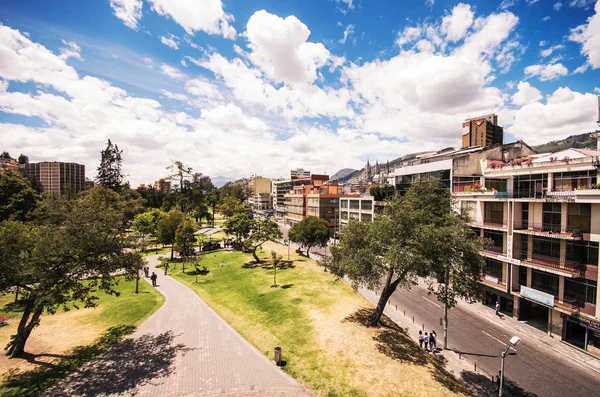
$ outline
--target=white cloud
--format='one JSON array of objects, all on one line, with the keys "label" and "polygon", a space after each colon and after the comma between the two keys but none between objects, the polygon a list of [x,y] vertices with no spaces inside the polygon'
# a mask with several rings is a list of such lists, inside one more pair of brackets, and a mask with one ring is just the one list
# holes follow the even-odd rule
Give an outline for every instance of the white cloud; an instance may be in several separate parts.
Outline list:
[{"label": "white cloud", "polygon": [[170,17],[183,28],[188,34],[192,35],[197,31],[203,31],[210,34],[220,35],[226,38],[234,39],[236,34],[235,30],[230,24],[234,19],[232,15],[227,13],[223,10],[223,5],[221,0],[148,0],[152,5],[152,9],[160,15]]},{"label": "white cloud", "polygon": [[434,6],[435,2],[435,0],[425,0],[426,6],[429,6],[427,7],[432,8]]},{"label": "white cloud", "polygon": [[540,0],[527,0],[528,4],[531,5],[532,5],[538,2]]},{"label": "white cloud", "polygon": [[404,46],[405,44],[409,44],[417,41],[421,36],[423,32],[420,27],[406,27],[403,32],[398,34],[398,36],[396,40],[396,44],[400,47]]},{"label": "white cloud", "polygon": [[110,5],[113,10],[116,17],[122,20],[125,25],[130,28],[134,30],[138,30],[138,23],[142,16],[142,0],[110,0]]},{"label": "white cloud", "polygon": [[573,74],[579,74],[583,73],[587,71],[589,67],[589,64],[586,63],[576,68],[573,72]]},{"label": "white cloud", "polygon": [[550,16],[546,16],[542,18],[542,21],[546,22],[550,20],[551,18]]},{"label": "white cloud", "polygon": [[343,34],[343,38],[339,40],[339,43],[344,44],[345,44],[348,38],[354,34],[354,25],[350,24],[345,27]]},{"label": "white cloud", "polygon": [[521,81],[517,86],[518,90],[511,98],[511,102],[516,105],[519,106],[527,105],[531,103],[536,102],[542,99],[543,97],[540,91],[526,82]]},{"label": "white cloud", "polygon": [[555,11],[560,11],[561,7],[562,9],[563,3],[559,1],[559,2],[554,3],[553,7]]},{"label": "white cloud", "polygon": [[502,0],[501,5],[500,3],[499,9],[504,10],[505,10],[515,5],[518,1],[519,0]]},{"label": "white cloud", "polygon": [[67,42],[64,40],[61,41],[67,46],[60,49],[60,53],[59,57],[63,60],[67,60],[68,58],[72,57],[79,60],[82,60],[80,53],[81,51],[80,47],[74,42]]},{"label": "white cloud", "polygon": [[594,92],[600,93],[600,88],[596,87],[595,89],[594,87]]},{"label": "white cloud", "polygon": [[335,0],[338,5],[338,9],[344,14],[346,14],[350,11],[354,10],[355,9],[354,0]]},{"label": "white cloud", "polygon": [[161,67],[161,73],[168,77],[173,79],[176,80],[182,80],[185,78],[185,74],[183,74],[180,70],[176,68],[166,64],[162,64]]},{"label": "white cloud", "polygon": [[571,0],[568,5],[571,7],[582,8],[586,8],[592,5],[596,0]]},{"label": "white cloud", "polygon": [[272,80],[278,83],[294,84],[299,83],[313,83],[317,77],[317,70],[335,60],[322,43],[313,43],[307,41],[310,35],[309,28],[294,16],[289,16],[284,19],[262,10],[254,13],[247,23],[245,35],[249,42],[248,47],[251,51],[249,57],[253,64],[260,68],[264,74]]},{"label": "white cloud", "polygon": [[454,42],[461,40],[465,35],[473,23],[474,15],[471,9],[470,5],[461,3],[454,7],[451,14],[444,17],[442,21],[441,29],[441,33],[444,34],[449,41]]},{"label": "white cloud", "polygon": [[571,30],[569,38],[571,40],[582,44],[581,53],[588,57],[589,64],[595,69],[600,67],[600,0],[595,4],[595,14],[587,19],[587,24],[583,24]]},{"label": "white cloud", "polygon": [[565,66],[560,63],[554,64],[548,64],[546,65],[538,64],[527,66],[524,70],[526,77],[531,77],[538,76],[540,81],[552,80],[568,74],[568,70]]},{"label": "white cloud", "polygon": [[180,45],[180,41],[178,37],[170,33],[169,33],[165,36],[161,36],[160,39],[163,44],[176,50],[178,50]]},{"label": "white cloud", "polygon": [[565,47],[564,45],[560,44],[559,44],[544,49],[540,51],[540,55],[543,57],[547,57],[551,55],[554,51],[564,49]]},{"label": "white cloud", "polygon": [[590,93],[583,94],[573,91],[566,87],[560,87],[552,94],[546,97],[545,104],[540,101],[528,104],[517,110],[514,124],[506,131],[532,145],[543,143],[555,139],[588,131],[595,129],[596,109],[597,104],[596,96]]}]

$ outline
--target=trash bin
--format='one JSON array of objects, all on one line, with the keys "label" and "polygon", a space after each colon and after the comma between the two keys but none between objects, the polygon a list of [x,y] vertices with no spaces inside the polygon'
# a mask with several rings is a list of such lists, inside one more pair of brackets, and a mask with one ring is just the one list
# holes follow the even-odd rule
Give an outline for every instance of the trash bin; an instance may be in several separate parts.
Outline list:
[{"label": "trash bin", "polygon": [[281,347],[275,347],[274,350],[274,360],[275,364],[279,366],[281,363],[281,351],[282,351]]}]

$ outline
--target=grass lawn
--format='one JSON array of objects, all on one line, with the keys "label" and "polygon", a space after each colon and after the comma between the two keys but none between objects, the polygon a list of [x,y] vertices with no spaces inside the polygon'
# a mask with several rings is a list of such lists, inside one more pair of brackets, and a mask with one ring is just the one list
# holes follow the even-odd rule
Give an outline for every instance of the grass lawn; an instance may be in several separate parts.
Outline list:
[{"label": "grass lawn", "polygon": [[[95,308],[75,310],[64,312],[60,311],[55,315],[43,315],[39,326],[34,329],[26,345],[27,357],[12,359],[0,354],[0,396],[31,396],[38,395],[44,390],[77,369],[87,361],[104,350],[123,336],[131,332],[162,305],[164,298],[161,294],[141,279],[139,285],[139,294],[135,296],[135,282],[122,279],[117,289],[121,293],[119,297],[99,293],[99,306]],[[14,304],[14,294],[0,296],[0,316],[5,316],[11,319],[8,326],[0,328],[0,343],[4,346],[15,332],[21,313],[19,306]]]},{"label": "grass lawn", "polygon": [[[438,396],[459,395],[466,393],[465,389],[426,354],[401,330],[389,321],[382,328],[367,328],[360,321],[372,306],[343,282],[335,280],[312,260],[291,253],[292,266],[277,271],[277,288],[273,288],[273,270],[268,264],[253,266],[251,254],[236,252],[220,251],[204,255],[199,265],[209,268],[209,275],[198,276],[199,284],[194,283],[196,276],[191,273],[192,267],[186,268],[189,274],[183,274],[178,263],[171,274],[194,290],[244,337],[272,360],[274,346],[281,346],[286,364],[283,369],[319,395],[336,396],[351,396],[394,395],[413,396],[434,395]],[[267,242],[259,255],[264,258],[270,257],[270,250],[276,250],[287,260],[287,246]]]}]

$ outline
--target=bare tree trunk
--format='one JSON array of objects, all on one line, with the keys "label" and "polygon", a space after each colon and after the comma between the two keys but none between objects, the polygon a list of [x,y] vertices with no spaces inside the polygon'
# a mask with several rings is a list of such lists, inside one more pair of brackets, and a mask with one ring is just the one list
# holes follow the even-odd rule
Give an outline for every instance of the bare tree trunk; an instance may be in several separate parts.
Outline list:
[{"label": "bare tree trunk", "polygon": [[17,303],[19,298],[20,287],[18,286],[17,285],[16,290],[15,298],[14,302]]},{"label": "bare tree trunk", "polygon": [[252,249],[252,254],[256,263],[260,263],[261,262],[259,257],[257,256],[256,251],[258,247],[254,247],[253,251]]},{"label": "bare tree trunk", "polygon": [[306,254],[309,259],[310,257],[309,252],[311,248],[311,246],[307,246],[307,250]]},{"label": "bare tree trunk", "polygon": [[138,294],[139,292],[139,280],[140,278],[139,273],[139,269],[137,272],[136,279],[136,283],[135,294]]},{"label": "bare tree trunk", "polygon": [[380,298],[376,307],[372,313],[369,319],[369,326],[376,326],[379,322],[385,308],[385,306],[389,298],[394,291],[391,288],[391,283],[393,275],[393,271],[389,270],[387,278],[386,276],[386,281],[381,294]]},{"label": "bare tree trunk", "polygon": [[20,357],[24,352],[25,345],[33,329],[38,325],[43,309],[44,308],[37,308],[30,319],[31,311],[29,308],[24,312],[18,327],[17,333],[9,344],[10,346],[6,355],[10,355],[11,358]]},{"label": "bare tree trunk", "polygon": [[443,347],[444,349],[448,349],[448,305],[446,301],[444,304],[444,336]]},{"label": "bare tree trunk", "polygon": [[173,260],[174,250],[174,244],[173,242],[171,249],[171,260]]}]

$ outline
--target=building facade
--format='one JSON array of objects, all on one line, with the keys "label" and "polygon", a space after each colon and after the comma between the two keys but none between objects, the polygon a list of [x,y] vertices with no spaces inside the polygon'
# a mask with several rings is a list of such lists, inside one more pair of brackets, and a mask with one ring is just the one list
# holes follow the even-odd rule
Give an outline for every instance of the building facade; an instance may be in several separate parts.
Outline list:
[{"label": "building facade", "polygon": [[254,176],[248,181],[248,185],[251,191],[251,195],[248,199],[248,203],[254,211],[261,211],[268,210],[272,209],[272,184],[270,179],[258,176]]},{"label": "building facade", "polygon": [[498,125],[498,116],[495,114],[490,114],[464,120],[466,121],[462,124],[463,131],[462,136],[462,148],[480,146],[485,147],[503,143],[503,128]]},{"label": "building facade", "polygon": [[272,206],[276,217],[281,218],[285,217],[285,194],[289,194],[292,189],[292,183],[291,179],[284,179],[280,180],[272,180],[272,199],[273,201]]},{"label": "building facade", "polygon": [[290,171],[290,178],[294,179],[295,178],[304,178],[309,177],[311,176],[311,172],[309,170],[305,170],[302,168],[298,168]]},{"label": "building facade", "polygon": [[44,192],[50,192],[58,194],[75,193],[85,190],[85,166],[77,163],[51,162],[41,162],[37,163],[26,163],[23,167],[28,178],[38,180],[42,187]]},{"label": "building facade", "polygon": [[4,171],[2,170],[10,169],[15,171],[19,170],[19,163],[15,160],[11,158],[0,158],[0,172]]},{"label": "building facade", "polygon": [[344,197],[340,198],[339,217],[340,228],[348,224],[350,219],[355,219],[362,221],[371,222],[375,215],[375,202],[373,196],[363,194],[358,197]]}]

